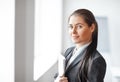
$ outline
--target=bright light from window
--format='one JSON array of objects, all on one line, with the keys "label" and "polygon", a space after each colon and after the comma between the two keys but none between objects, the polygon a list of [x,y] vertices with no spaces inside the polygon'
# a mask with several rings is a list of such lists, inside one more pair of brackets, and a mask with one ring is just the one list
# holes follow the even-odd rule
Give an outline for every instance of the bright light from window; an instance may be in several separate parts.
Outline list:
[{"label": "bright light from window", "polygon": [[34,52],[35,56],[34,61],[34,80],[36,80],[42,76],[52,65],[56,62],[58,54],[60,54],[61,50],[61,31],[62,25],[61,21],[62,17],[61,18],[62,12],[62,7],[61,2],[63,0],[36,0],[35,3],[35,48]]},{"label": "bright light from window", "polygon": [[16,1],[12,0],[0,0],[0,82],[14,82],[14,20],[15,14],[14,14],[15,12],[14,7],[15,9],[15,4],[14,2]]}]

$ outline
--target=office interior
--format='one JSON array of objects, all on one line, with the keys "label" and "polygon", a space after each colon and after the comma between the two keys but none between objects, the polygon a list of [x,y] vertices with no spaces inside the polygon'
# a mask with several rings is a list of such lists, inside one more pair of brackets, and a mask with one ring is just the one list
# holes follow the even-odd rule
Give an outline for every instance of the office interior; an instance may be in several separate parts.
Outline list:
[{"label": "office interior", "polygon": [[54,74],[57,72],[58,68],[57,62],[58,56],[59,55],[63,53],[67,48],[74,45],[71,41],[69,35],[67,31],[67,20],[70,14],[71,13],[75,10],[81,8],[85,8],[91,10],[94,14],[98,23],[99,27],[99,32],[98,49],[105,59],[107,63],[107,69],[105,77],[104,82],[120,82],[120,58],[120,54],[119,50],[120,42],[119,32],[120,28],[120,22],[119,24],[120,18],[120,9],[119,11],[120,5],[120,1],[118,0],[0,0],[0,23],[1,21],[0,28],[0,57],[0,82],[53,82],[54,78]]}]

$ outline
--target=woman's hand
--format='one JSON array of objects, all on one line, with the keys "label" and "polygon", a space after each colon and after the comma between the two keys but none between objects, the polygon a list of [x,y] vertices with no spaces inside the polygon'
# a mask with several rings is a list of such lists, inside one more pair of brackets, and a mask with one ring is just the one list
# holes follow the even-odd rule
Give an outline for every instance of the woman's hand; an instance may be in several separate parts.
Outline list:
[{"label": "woman's hand", "polygon": [[60,77],[58,76],[54,82],[68,82],[68,81],[67,77],[61,76]]},{"label": "woman's hand", "polygon": [[68,81],[67,77],[62,76],[61,78],[60,76],[59,82],[68,82]]}]

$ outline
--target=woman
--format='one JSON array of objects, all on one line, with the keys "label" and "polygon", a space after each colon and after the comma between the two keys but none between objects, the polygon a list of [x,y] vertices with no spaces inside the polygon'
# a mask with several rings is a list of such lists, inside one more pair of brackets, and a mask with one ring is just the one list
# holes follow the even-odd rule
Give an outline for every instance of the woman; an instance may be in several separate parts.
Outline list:
[{"label": "woman", "polygon": [[68,22],[69,24],[69,32],[72,40],[75,44],[75,47],[68,48],[65,53],[64,55],[66,59],[66,65],[65,72],[63,76],[58,76],[55,80],[55,82],[104,82],[104,78],[106,70],[106,63],[104,59],[101,55],[97,50],[96,48],[97,48],[98,30],[97,22],[96,21],[94,16],[91,11],[90,11],[86,9],[79,9],[75,11],[70,15]]}]

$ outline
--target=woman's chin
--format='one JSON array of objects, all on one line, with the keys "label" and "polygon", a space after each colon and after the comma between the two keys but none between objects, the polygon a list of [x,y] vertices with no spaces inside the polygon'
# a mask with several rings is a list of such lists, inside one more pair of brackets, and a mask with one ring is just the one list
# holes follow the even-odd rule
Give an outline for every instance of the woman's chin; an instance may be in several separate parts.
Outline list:
[{"label": "woman's chin", "polygon": [[72,40],[74,44],[75,43],[76,44],[80,42],[76,40]]}]

